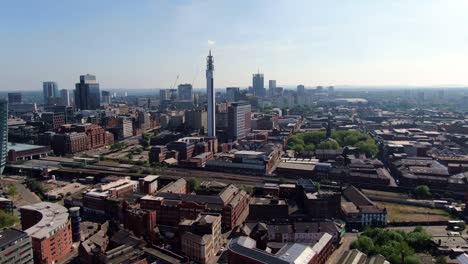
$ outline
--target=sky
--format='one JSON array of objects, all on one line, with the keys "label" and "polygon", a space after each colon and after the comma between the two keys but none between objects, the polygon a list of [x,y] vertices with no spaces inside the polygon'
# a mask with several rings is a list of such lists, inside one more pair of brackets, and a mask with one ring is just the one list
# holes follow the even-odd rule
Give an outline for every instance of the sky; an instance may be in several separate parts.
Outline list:
[{"label": "sky", "polygon": [[272,0],[202,1],[89,0],[72,1],[50,0],[1,1],[0,16],[0,90],[40,90],[44,81],[56,81],[60,88],[73,89],[81,74],[95,74],[102,88],[170,88],[179,74],[178,83],[193,83],[194,87],[205,87],[205,59],[210,48],[215,60],[215,87],[251,86],[252,74],[259,71],[265,75],[265,80],[276,79],[279,86],[303,84],[307,86],[326,85],[411,86],[468,85],[468,0],[339,0],[317,1]]}]

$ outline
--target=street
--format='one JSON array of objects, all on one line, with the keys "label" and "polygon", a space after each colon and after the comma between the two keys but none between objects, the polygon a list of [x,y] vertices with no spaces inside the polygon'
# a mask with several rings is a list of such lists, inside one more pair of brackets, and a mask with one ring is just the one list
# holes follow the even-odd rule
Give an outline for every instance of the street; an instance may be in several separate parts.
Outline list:
[{"label": "street", "polygon": [[346,233],[341,240],[341,242],[339,246],[335,250],[327,261],[326,263],[335,264],[339,264],[338,262],[343,253],[349,249],[352,242],[357,239],[358,234],[354,233]]}]

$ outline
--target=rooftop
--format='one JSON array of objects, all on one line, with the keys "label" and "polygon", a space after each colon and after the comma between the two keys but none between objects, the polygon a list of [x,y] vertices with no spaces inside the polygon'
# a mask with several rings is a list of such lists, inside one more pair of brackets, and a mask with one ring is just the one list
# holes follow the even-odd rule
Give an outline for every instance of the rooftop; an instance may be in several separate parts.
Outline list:
[{"label": "rooftop", "polygon": [[29,210],[36,211],[42,215],[41,220],[31,227],[24,231],[32,237],[38,239],[44,239],[49,237],[54,234],[60,229],[64,227],[67,224],[69,215],[68,211],[65,207],[55,203],[43,202],[38,203],[21,207],[21,210]]},{"label": "rooftop", "polygon": [[13,228],[8,228],[0,230],[0,248],[2,248],[12,243],[21,239],[26,238],[28,237],[26,233],[20,230]]},{"label": "rooftop", "polygon": [[13,150],[18,151],[16,152],[30,150],[43,148],[45,146],[35,145],[30,144],[16,143],[8,142],[7,147],[8,150]]}]

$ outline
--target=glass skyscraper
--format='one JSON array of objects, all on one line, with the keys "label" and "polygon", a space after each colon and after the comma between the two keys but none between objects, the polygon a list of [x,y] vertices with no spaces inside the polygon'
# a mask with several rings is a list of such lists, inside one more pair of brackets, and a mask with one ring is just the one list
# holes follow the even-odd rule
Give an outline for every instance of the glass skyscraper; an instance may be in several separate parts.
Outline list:
[{"label": "glass skyscraper", "polygon": [[97,110],[100,106],[100,94],[99,83],[96,82],[96,77],[93,75],[88,74],[80,76],[80,82],[76,84],[75,97],[75,105],[77,109],[84,110]]},{"label": "glass skyscraper", "polygon": [[53,105],[54,103],[53,99],[51,98],[55,98],[60,97],[58,89],[58,86],[56,82],[43,82],[43,95],[44,105]]},{"label": "glass skyscraper", "polygon": [[257,74],[253,74],[253,90],[254,96],[256,96],[260,97],[265,96],[264,79],[264,75],[259,73]]},{"label": "glass skyscraper", "polygon": [[0,174],[3,174],[4,169],[6,165],[7,156],[8,128],[8,123],[7,125],[8,117],[8,104],[7,100],[3,99],[0,99]]}]

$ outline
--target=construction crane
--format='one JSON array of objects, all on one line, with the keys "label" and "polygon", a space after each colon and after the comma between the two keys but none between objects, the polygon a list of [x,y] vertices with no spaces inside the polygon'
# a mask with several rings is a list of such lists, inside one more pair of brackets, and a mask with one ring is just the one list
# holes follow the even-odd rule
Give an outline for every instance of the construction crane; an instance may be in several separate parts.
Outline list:
[{"label": "construction crane", "polygon": [[175,87],[178,80],[179,79],[179,75],[178,74],[171,88],[171,89],[175,89],[173,88]]}]

